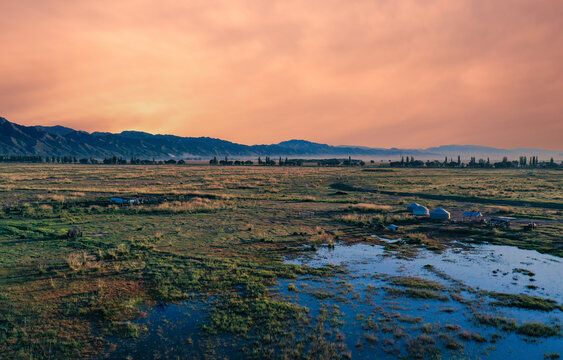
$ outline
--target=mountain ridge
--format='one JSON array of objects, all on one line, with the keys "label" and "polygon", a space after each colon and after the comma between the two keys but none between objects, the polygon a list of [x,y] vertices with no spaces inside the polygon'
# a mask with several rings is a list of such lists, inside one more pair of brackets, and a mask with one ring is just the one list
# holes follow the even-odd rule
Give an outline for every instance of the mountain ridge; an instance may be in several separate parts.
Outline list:
[{"label": "mountain ridge", "polygon": [[168,158],[230,156],[328,156],[359,156],[394,157],[402,155],[427,157],[436,156],[481,156],[485,154],[510,156],[523,155],[540,155],[549,157],[563,158],[563,151],[555,151],[535,149],[503,149],[474,145],[445,145],[423,149],[375,148],[349,145],[335,146],[298,139],[293,139],[274,144],[246,145],[209,137],[183,137],[172,135],[151,134],[139,131],[124,131],[120,133],[98,132],[89,133],[58,125],[54,126],[24,126],[13,123],[0,116],[0,155],[28,155],[88,157],[101,158],[111,156],[146,158]]}]

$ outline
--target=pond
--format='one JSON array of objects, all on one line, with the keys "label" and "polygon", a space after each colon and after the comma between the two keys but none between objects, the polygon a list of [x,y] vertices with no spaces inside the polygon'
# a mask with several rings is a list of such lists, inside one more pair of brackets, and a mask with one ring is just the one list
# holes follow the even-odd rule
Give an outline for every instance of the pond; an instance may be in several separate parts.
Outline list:
[{"label": "pond", "polygon": [[[531,295],[548,297],[563,303],[563,259],[547,254],[542,254],[534,250],[525,250],[510,246],[503,246],[483,244],[471,245],[457,242],[458,246],[449,248],[441,253],[421,250],[416,257],[409,260],[398,258],[385,251],[382,246],[366,244],[344,245],[337,245],[334,250],[326,248],[320,248],[316,253],[302,256],[286,261],[290,263],[319,267],[328,264],[342,265],[355,274],[372,274],[376,273],[410,275],[429,275],[420,268],[429,264],[472,287],[489,291],[520,293],[526,293]],[[535,275],[529,276],[517,270],[528,270]],[[528,288],[528,285],[537,286],[535,290]]]}]

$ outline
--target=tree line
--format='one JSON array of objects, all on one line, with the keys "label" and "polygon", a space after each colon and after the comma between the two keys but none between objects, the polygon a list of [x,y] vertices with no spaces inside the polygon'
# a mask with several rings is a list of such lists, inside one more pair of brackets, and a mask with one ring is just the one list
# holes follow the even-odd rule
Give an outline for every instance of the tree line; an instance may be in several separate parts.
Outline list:
[{"label": "tree line", "polygon": [[72,156],[35,156],[13,155],[8,156],[0,156],[0,163],[41,163],[64,164],[120,164],[143,165],[185,164],[185,160],[177,160],[171,159],[167,160],[141,159],[133,157],[129,159],[115,156],[105,158],[101,160],[93,158],[79,158]]},{"label": "tree line", "polygon": [[389,162],[389,167],[409,167],[448,168],[556,168],[563,167],[563,162],[559,163],[555,162],[553,158],[548,161],[540,161],[537,156],[531,156],[529,159],[525,156],[520,156],[519,160],[509,161],[506,155],[501,162],[491,162],[489,158],[476,160],[476,157],[471,157],[469,162],[462,162],[459,154],[456,160],[452,158],[445,157],[444,161],[434,160],[427,160],[426,162],[419,160],[415,160],[413,156],[402,156],[400,161],[393,161]]},{"label": "tree line", "polygon": [[[460,155],[456,159],[445,157],[443,161],[437,160],[430,160],[424,161],[415,159],[414,156],[402,156],[400,161],[390,161],[377,166],[400,168],[478,168],[537,168],[550,169],[563,168],[563,162],[558,163],[552,158],[547,161],[542,161],[536,156],[520,156],[518,160],[510,160],[505,156],[502,161],[491,162],[490,157],[486,159],[471,157],[469,162],[462,162]],[[62,164],[77,164],[154,165],[184,165],[186,161],[171,159],[165,160],[145,159],[133,157],[129,159],[115,156],[107,157],[101,160],[93,158],[79,158],[72,156],[49,156],[27,155],[11,155],[7,156],[0,156],[0,163],[39,163]],[[319,159],[313,160],[280,158],[276,160],[267,156],[263,159],[258,156],[257,165],[262,166],[293,166],[316,165],[320,167],[343,167],[366,166],[364,161],[350,158],[346,159]],[[219,161],[216,156],[208,162],[212,165],[233,166],[250,166],[256,163],[251,160],[231,160],[226,156]],[[376,164],[372,159],[371,163]]]},{"label": "tree line", "polygon": [[[263,160],[262,157],[258,157],[257,165],[262,166],[302,166],[306,163],[315,164],[320,167],[349,166],[364,166],[365,162],[361,160],[357,160],[350,157],[347,159],[324,159],[316,160],[294,159],[284,158],[280,157],[276,160],[266,156]],[[208,162],[212,165],[234,166],[239,165],[254,165],[254,161],[248,160],[244,161],[240,160],[229,160],[227,156],[222,160],[218,160],[216,156]]]}]

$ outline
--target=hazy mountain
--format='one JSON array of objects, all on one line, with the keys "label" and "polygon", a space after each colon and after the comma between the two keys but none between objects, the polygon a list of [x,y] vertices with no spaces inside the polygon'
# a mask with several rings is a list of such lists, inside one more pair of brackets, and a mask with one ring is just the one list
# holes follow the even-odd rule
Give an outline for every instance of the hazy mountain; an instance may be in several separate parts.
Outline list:
[{"label": "hazy mountain", "polygon": [[102,132],[88,133],[61,126],[21,126],[0,117],[0,155],[32,155],[89,157],[100,158],[112,156],[147,158],[172,158],[226,156],[252,157],[261,156],[316,157],[344,157],[348,156],[365,157],[396,157],[402,155],[416,156],[418,158],[439,158],[444,156],[453,157],[461,156],[465,159],[471,156],[482,157],[489,156],[499,158],[503,156],[534,155],[559,159],[563,158],[563,151],[558,152],[532,149],[514,149],[510,150],[468,145],[451,145],[422,149],[388,149],[351,146],[333,146],[302,140],[291,140],[269,145],[244,145],[207,137],[182,137],[171,135],[157,135],[136,131],[127,131],[117,134]]},{"label": "hazy mountain", "polygon": [[376,149],[372,149],[359,147],[333,146],[302,140],[291,140],[278,143],[277,145],[284,148],[292,150],[303,155],[309,155],[330,154],[346,156],[352,154],[361,155],[363,154],[368,155],[373,154]]},{"label": "hazy mountain", "polygon": [[14,124],[0,117],[0,154],[7,155],[27,155],[93,157],[98,158],[112,156],[151,158],[165,158],[197,156],[205,157],[216,156],[256,156],[299,155],[298,151],[277,145],[259,145],[251,146],[238,144],[223,140],[204,137],[181,137],[170,135],[155,135],[134,131],[126,131],[119,134],[106,133],[102,132],[89,133],[62,127],[48,127],[34,126],[30,127]]},{"label": "hazy mountain", "polygon": [[46,132],[53,135],[59,135],[64,136],[72,132],[76,131],[76,130],[66,127],[58,125],[54,126],[34,126],[36,129],[45,131]]}]

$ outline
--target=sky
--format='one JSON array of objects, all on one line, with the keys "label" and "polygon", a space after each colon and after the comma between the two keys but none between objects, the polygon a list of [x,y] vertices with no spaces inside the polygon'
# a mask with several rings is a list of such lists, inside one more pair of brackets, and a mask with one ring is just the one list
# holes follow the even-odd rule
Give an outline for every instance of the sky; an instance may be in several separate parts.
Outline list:
[{"label": "sky", "polygon": [[563,1],[559,0],[244,0],[16,0],[0,0],[0,116],[22,125],[62,125],[85,131],[111,131],[136,130],[185,136],[208,136],[248,144],[274,143],[290,139],[305,139],[329,144],[380,147],[422,148],[448,144],[472,144],[507,148],[526,147],[563,150]]}]

